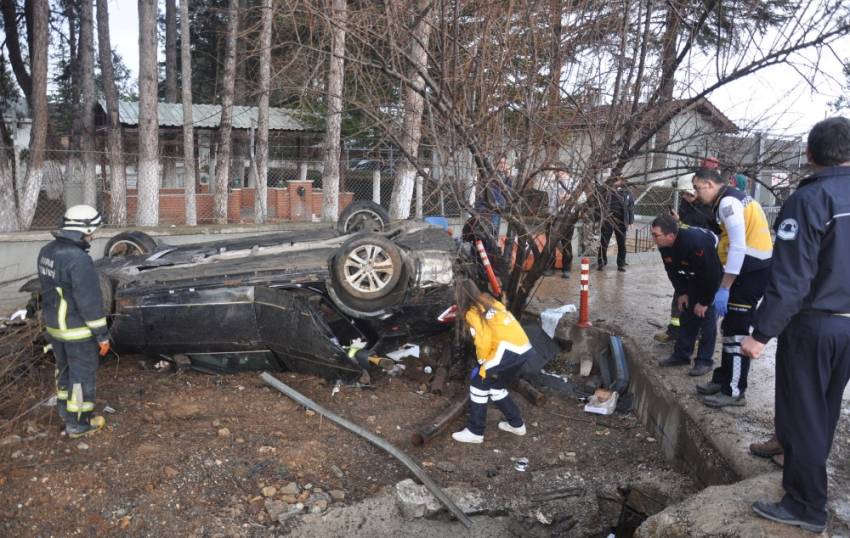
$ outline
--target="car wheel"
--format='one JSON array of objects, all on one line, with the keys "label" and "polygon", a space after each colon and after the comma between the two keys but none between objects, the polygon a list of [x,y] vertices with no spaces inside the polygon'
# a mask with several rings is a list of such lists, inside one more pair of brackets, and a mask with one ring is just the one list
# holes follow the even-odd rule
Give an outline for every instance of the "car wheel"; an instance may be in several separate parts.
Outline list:
[{"label": "car wheel", "polygon": [[112,237],[107,243],[104,250],[104,257],[133,256],[147,254],[153,251],[157,246],[156,241],[145,233],[137,231],[129,231],[120,233]]},{"label": "car wheel", "polygon": [[340,247],[333,261],[332,273],[338,288],[351,297],[363,300],[375,300],[386,296],[394,291],[401,278],[403,270],[403,261],[398,246],[384,236],[371,233],[363,233],[355,236]]},{"label": "car wheel", "polygon": [[343,235],[361,232],[382,232],[390,220],[387,210],[380,205],[368,200],[358,200],[345,207],[340,214],[337,224],[337,231]]}]

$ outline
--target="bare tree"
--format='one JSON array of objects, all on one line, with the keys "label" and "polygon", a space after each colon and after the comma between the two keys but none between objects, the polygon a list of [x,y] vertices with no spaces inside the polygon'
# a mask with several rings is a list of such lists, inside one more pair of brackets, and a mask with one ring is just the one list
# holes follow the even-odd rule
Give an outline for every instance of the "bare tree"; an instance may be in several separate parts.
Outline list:
[{"label": "bare tree", "polygon": [[[165,89],[165,103],[176,103],[178,99],[177,90],[177,27],[177,17],[176,0],[165,0],[165,79],[164,83]],[[172,188],[177,186],[176,167],[176,139],[170,135],[163,137],[163,186]]]},{"label": "bare tree", "polygon": [[183,120],[183,145],[184,187],[186,225],[193,225],[197,224],[195,185],[194,130],[192,104],[192,75],[189,12],[188,6],[189,0],[180,0],[181,59],[181,81]]},{"label": "bare tree", "polygon": [[93,20],[92,0],[82,0],[80,4],[80,26],[78,56],[79,68],[80,100],[77,114],[80,155],[82,166],[80,170],[83,188],[83,203],[97,208],[97,198],[98,184],[96,175],[94,145],[94,116],[95,94],[94,67]]},{"label": "bare tree", "polygon": [[268,213],[267,204],[268,157],[269,151],[268,139],[269,123],[269,102],[271,58],[272,12],[272,0],[262,0],[262,6],[260,44],[259,98],[256,146],[257,183],[255,193],[255,223],[266,223]]},{"label": "bare tree", "polygon": [[322,220],[332,222],[337,219],[339,211],[339,202],[340,180],[339,167],[343,85],[344,81],[344,64],[347,12],[347,0],[332,0],[330,19],[331,31],[331,41],[326,94],[326,132],[324,144],[322,187],[323,191]]},{"label": "bare tree", "polygon": [[20,229],[29,229],[34,216],[41,184],[41,180],[44,162],[48,118],[47,101],[48,39],[49,13],[47,0],[34,0],[29,8],[33,18],[27,25],[32,30],[28,34],[31,70],[31,93],[29,97],[32,116],[32,129],[30,134],[29,153],[25,178],[17,185],[18,205],[18,223]]},{"label": "bare tree", "polygon": [[115,84],[109,24],[109,18],[107,0],[97,0],[97,19],[99,58],[106,104],[106,110],[109,120],[108,142],[110,169],[110,223],[116,226],[125,226],[127,222],[126,191],[126,171],[124,162],[122,132],[119,118],[117,89]]},{"label": "bare tree", "polygon": [[138,196],[138,204],[136,220],[137,224],[143,226],[156,226],[159,221],[159,187],[157,78],[156,60],[157,50],[156,26],[157,8],[156,0],[138,0],[139,22],[139,55],[140,59],[139,76],[139,147],[137,188]]},{"label": "bare tree", "polygon": [[228,197],[228,183],[230,175],[232,142],[231,137],[236,68],[236,49],[239,18],[239,0],[229,0],[228,17],[228,26],[225,51],[225,58],[222,95],[221,99],[222,107],[219,127],[215,175],[214,214],[217,223],[227,223]]},{"label": "bare tree", "polygon": [[422,74],[427,70],[429,38],[432,24],[431,17],[433,2],[429,0],[417,0],[412,16],[413,22],[410,43],[410,79],[412,84],[404,89],[404,114],[402,122],[401,141],[402,150],[407,157],[397,170],[389,207],[391,218],[404,219],[409,217],[416,173],[416,165],[410,160],[416,158],[418,154],[422,125],[424,80]]}]

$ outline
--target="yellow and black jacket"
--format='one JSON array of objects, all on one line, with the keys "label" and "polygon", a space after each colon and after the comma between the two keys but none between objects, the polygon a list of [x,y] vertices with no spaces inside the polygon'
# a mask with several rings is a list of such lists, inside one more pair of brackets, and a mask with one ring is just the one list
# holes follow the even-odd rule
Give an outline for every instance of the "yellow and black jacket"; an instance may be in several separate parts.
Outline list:
[{"label": "yellow and black jacket", "polygon": [[[726,186],[720,193],[713,207],[715,218],[720,230],[720,238],[717,249],[720,260],[726,267],[726,272],[731,272],[735,274],[763,269],[769,266],[772,255],[773,245],[768,221],[760,204],[749,195],[734,188]],[[745,232],[745,252],[739,271],[729,271],[730,237],[728,228],[730,219],[742,219]],[[735,214],[730,207],[724,207],[724,198],[731,198],[738,201],[743,208],[743,215]]]},{"label": "yellow and black jacket", "polygon": [[53,234],[57,238],[41,249],[37,260],[38,273],[42,291],[42,304],[45,327],[50,337],[62,341],[79,341],[94,338],[99,342],[108,341],[109,337],[106,318],[104,314],[98,274],[90,257],[86,251],[88,245],[81,232],[71,231],[60,231]]},{"label": "yellow and black jacket", "polygon": [[487,370],[495,371],[501,368],[513,365],[516,360],[525,360],[519,357],[532,349],[527,335],[515,317],[499,302],[494,300],[492,306],[485,311],[475,305],[466,312],[465,317],[475,344],[477,359],[480,365],[479,375],[485,379]]}]

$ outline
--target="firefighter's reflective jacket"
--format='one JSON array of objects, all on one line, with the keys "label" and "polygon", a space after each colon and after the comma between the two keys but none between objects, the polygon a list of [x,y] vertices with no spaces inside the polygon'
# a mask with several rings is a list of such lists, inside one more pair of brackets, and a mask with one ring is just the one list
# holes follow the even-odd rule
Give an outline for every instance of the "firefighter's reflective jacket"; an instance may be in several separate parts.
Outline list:
[{"label": "firefighter's reflective jacket", "polygon": [[42,291],[42,306],[46,330],[51,337],[61,341],[79,341],[94,337],[99,342],[108,341],[109,337],[106,318],[104,313],[98,274],[90,257],[87,252],[88,245],[81,232],[62,230],[54,233],[56,239],[41,249],[37,261],[38,273]]}]

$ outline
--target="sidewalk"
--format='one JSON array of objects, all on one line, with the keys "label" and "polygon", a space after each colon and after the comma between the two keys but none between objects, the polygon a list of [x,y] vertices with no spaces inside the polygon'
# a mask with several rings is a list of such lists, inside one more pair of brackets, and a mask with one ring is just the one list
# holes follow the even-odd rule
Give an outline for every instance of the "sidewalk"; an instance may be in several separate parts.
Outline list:
[{"label": "sidewalk", "polygon": [[[660,344],[652,336],[667,325],[672,289],[656,251],[629,256],[627,272],[621,273],[609,264],[605,271],[596,271],[595,263],[591,263],[590,282],[590,318],[594,325],[602,326],[625,337],[633,348],[640,350],[640,356],[629,358],[636,361],[651,375],[656,376],[660,385],[668,388],[683,409],[742,480],[776,472],[780,469],[767,460],[750,455],[747,448],[750,443],[767,439],[773,431],[774,374],[776,345],[774,340],[767,347],[764,358],[752,362],[746,406],[714,410],[707,407],[697,398],[694,385],[709,378],[692,378],[687,375],[688,368],[659,368],[656,362],[672,352],[672,344]],[[845,525],[850,525],[850,433],[850,422],[840,419],[828,464],[830,505],[836,519]],[[572,279],[565,280],[557,276],[545,278],[530,306],[535,310],[567,303],[579,303],[579,260],[574,260]],[[850,389],[844,395],[842,415],[850,415]],[[715,355],[715,364],[720,365],[720,347],[718,343]]]}]

